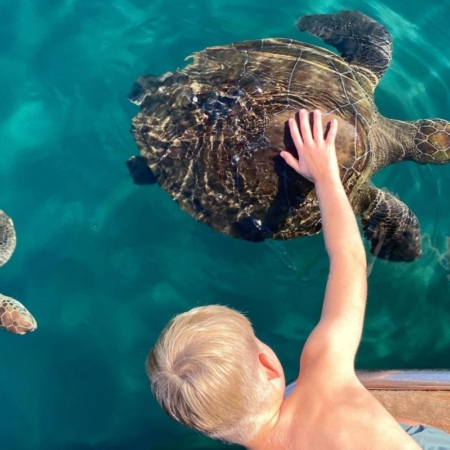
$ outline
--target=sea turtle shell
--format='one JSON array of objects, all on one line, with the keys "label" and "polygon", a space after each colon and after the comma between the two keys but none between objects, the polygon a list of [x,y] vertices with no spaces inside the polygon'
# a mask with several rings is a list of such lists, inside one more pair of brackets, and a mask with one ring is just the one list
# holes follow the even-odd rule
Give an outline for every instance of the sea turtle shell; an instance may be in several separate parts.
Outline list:
[{"label": "sea turtle shell", "polygon": [[[36,321],[29,311],[18,301],[13,298],[4,295],[0,293],[0,328],[4,329],[15,334],[24,334],[34,330],[38,327]],[[4,265],[11,257],[14,252],[16,245],[16,234],[14,225],[12,220],[4,211],[0,210],[0,266]]]},{"label": "sea turtle shell", "polygon": [[321,109],[325,126],[334,117],[340,122],[336,146],[343,184],[349,197],[355,187],[366,180],[365,170],[370,161],[370,147],[368,137],[376,110],[372,94],[359,81],[351,66],[339,56],[325,49],[288,39],[264,39],[208,48],[193,55],[193,62],[184,69],[158,77],[143,76],[138,81],[130,98],[142,108],[133,121],[133,133],[141,152],[157,181],[187,213],[215,229],[236,237],[259,242],[267,238],[284,239],[317,233],[321,230],[320,212],[313,184],[293,171],[279,155],[281,150],[295,151],[286,123],[300,108]]}]

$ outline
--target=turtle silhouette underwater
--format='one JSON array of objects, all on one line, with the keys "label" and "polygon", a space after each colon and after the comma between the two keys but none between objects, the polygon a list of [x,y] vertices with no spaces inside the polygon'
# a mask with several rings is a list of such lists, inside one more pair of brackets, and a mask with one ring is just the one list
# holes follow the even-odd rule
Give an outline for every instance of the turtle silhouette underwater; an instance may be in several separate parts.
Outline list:
[{"label": "turtle silhouette underwater", "polygon": [[392,42],[389,32],[383,25],[357,11],[342,11],[336,14],[311,15],[299,18],[298,28],[335,47],[340,55],[316,46],[288,39],[264,39],[208,48],[191,56],[193,61],[183,69],[157,76],[141,76],[135,84],[129,98],[142,109],[132,120],[132,132],[141,154],[126,161],[136,184],[159,183],[187,213],[216,230],[235,237],[257,242],[272,239],[284,240],[321,232],[322,224],[314,185],[287,166],[278,153],[285,149],[297,155],[286,123],[301,108],[322,110],[324,126],[335,117],[339,125],[336,147],[342,182],[355,214],[360,215],[364,235],[370,241],[372,254],[393,261],[413,261],[421,255],[419,220],[410,209],[396,197],[369,184],[371,177],[379,170],[395,162],[412,161],[421,164],[444,164],[450,162],[450,123],[441,119],[427,119],[408,122],[388,119],[378,112],[373,98],[374,90],[391,62]]},{"label": "turtle silhouette underwater", "polygon": [[[0,327],[14,334],[23,334],[33,331],[38,327],[36,321],[29,311],[18,301],[10,297],[0,294]],[[16,247],[16,235],[13,221],[0,209],[0,266],[4,265],[11,257]]]}]

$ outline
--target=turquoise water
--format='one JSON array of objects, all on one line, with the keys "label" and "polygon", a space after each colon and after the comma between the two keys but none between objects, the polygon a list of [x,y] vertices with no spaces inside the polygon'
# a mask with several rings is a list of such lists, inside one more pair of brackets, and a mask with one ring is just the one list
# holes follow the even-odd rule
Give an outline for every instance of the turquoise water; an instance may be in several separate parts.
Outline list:
[{"label": "turquoise water", "polygon": [[[38,320],[39,330],[23,337],[0,333],[0,447],[8,450],[159,449],[230,448],[200,437],[170,421],[158,408],[150,394],[144,370],[144,359],[162,327],[173,315],[197,305],[213,302],[225,303],[248,313],[260,338],[274,348],[283,363],[288,380],[296,376],[300,349],[318,318],[327,272],[327,260],[321,235],[288,242],[283,246],[256,245],[226,237],[191,219],[160,188],[133,186],[124,161],[137,150],[129,130],[131,119],[138,109],[125,98],[136,78],[143,73],[159,74],[183,65],[185,56],[206,46],[267,37],[287,37],[319,42],[296,31],[295,23],[299,15],[356,8],[386,24],[394,38],[394,61],[375,93],[380,112],[392,118],[408,120],[429,117],[450,118],[449,0],[434,3],[416,0],[413,7],[400,1],[369,4],[353,1],[293,1],[287,6],[277,0],[180,1],[106,0],[77,1],[3,0],[0,4],[0,91],[0,205],[15,221],[19,244],[10,262],[0,269],[0,291],[23,302]],[[450,201],[450,166],[422,166],[406,163],[387,168],[374,178],[375,184],[397,194],[419,216],[423,237],[423,258],[411,264],[398,264],[372,260],[366,328],[357,361],[358,368],[450,368]],[[278,256],[281,250],[287,252],[287,262]]]}]

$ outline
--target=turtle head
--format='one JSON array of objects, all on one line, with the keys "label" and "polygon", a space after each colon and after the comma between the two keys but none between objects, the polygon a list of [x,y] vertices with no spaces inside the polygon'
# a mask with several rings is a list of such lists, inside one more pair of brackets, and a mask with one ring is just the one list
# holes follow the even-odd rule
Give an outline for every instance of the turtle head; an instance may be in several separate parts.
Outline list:
[{"label": "turtle head", "polygon": [[0,294],[0,327],[14,334],[25,334],[34,331],[37,327],[37,323],[35,319],[27,309],[18,301],[10,297]]},{"label": "turtle head", "polygon": [[418,128],[414,140],[415,148],[412,159],[416,162],[421,164],[425,164],[429,163],[434,164],[445,164],[450,162],[450,122],[440,119],[425,119],[417,122]]}]

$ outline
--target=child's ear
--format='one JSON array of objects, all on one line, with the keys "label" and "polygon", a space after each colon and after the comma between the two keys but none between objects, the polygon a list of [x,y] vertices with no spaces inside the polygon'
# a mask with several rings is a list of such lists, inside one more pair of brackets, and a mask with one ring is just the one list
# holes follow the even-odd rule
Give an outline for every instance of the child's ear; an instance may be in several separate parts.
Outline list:
[{"label": "child's ear", "polygon": [[278,378],[283,374],[280,372],[279,365],[274,361],[272,359],[267,353],[261,352],[263,353],[259,353],[259,360],[265,372],[268,381]]}]

